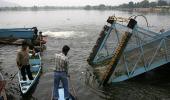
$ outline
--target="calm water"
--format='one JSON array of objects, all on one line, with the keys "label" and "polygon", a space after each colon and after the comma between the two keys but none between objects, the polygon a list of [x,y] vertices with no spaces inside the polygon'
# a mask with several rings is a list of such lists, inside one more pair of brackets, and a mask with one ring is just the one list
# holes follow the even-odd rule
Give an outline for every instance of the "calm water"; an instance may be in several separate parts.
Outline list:
[{"label": "calm water", "polygon": [[[43,62],[43,72],[37,85],[33,91],[34,92],[27,97],[23,98],[21,97],[17,81],[17,77],[15,77],[13,81],[8,81],[6,88],[7,94],[10,100],[26,99],[30,100],[49,100],[51,94],[51,90],[53,86],[53,73],[51,69],[54,65],[53,59],[54,57],[54,53],[59,53],[63,45],[66,44],[71,47],[71,51],[69,52],[70,64],[70,72],[72,79],[72,83],[76,90],[79,100],[115,100],[166,100],[170,99],[170,81],[165,80],[169,74],[163,75],[159,79],[159,83],[152,78],[156,76],[154,72],[146,74],[143,79],[137,82],[137,80],[119,83],[109,87],[105,92],[111,92],[107,94],[103,94],[97,91],[91,89],[84,84],[84,73],[87,67],[89,67],[86,60],[89,55],[94,44],[102,28],[106,23],[108,16],[113,15],[124,17],[128,17],[134,15],[139,15],[143,14],[148,18],[149,26],[158,32],[159,30],[163,28],[166,30],[170,29],[170,14],[166,13],[133,13],[118,11],[96,11],[74,10],[59,10],[55,11],[10,11],[0,12],[0,28],[26,27],[31,27],[36,26],[39,30],[44,32],[48,36],[47,50],[44,52],[42,60]],[[0,45],[0,70],[3,74],[7,81],[11,76],[17,72],[17,68],[15,63],[16,53],[20,47],[14,46]],[[145,22],[142,18],[138,18],[139,22],[142,26],[146,26]]]}]

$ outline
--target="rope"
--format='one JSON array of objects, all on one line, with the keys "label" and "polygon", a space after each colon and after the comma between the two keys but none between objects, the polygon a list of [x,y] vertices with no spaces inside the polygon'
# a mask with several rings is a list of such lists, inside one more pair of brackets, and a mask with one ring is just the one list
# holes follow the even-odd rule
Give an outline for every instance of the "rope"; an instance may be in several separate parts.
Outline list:
[{"label": "rope", "polygon": [[74,88],[70,78],[71,77],[70,75],[69,80],[70,84],[74,94],[75,99],[78,100],[77,94]]},{"label": "rope", "polygon": [[146,16],[142,15],[133,15],[128,18],[130,18],[134,17],[135,20],[137,17],[143,17],[145,20],[148,28],[149,28],[149,24],[147,19]]},{"label": "rope", "polygon": [[11,77],[10,78],[11,82],[17,74],[18,72],[18,71]]},{"label": "rope", "polygon": [[[95,79],[95,75],[92,74],[87,71],[86,72],[85,77],[86,79],[84,80],[90,80],[90,76],[91,77],[93,77],[92,81],[95,81],[94,77]],[[88,81],[89,82],[86,81],[85,83],[87,86],[93,90],[103,93],[105,93],[105,91],[98,89],[93,88],[92,85],[88,84],[91,82]],[[92,82],[94,84],[96,82]],[[88,75],[89,77],[87,77]],[[94,86],[94,85],[93,84],[93,86]]]},{"label": "rope", "polygon": [[4,79],[4,78],[1,72],[0,74],[0,78],[1,77],[3,81]]},{"label": "rope", "polygon": [[[87,87],[88,88],[97,95],[101,97],[102,95],[101,94],[105,95],[106,100],[107,99],[107,95],[105,94],[109,94],[107,92],[100,89],[97,89],[93,87],[95,85],[89,84],[90,83],[89,80],[87,84],[87,82],[85,82],[85,83]],[[95,84],[93,83],[95,83],[94,80],[95,82],[94,76],[95,75],[93,75],[87,71],[86,70],[86,74],[89,74],[87,75],[86,76],[86,80],[88,79],[91,80],[88,78],[93,77],[93,81],[92,79],[91,83]],[[87,77],[88,76],[90,77]]]},{"label": "rope", "polygon": [[149,28],[149,24],[147,19],[146,16],[142,15],[133,15],[128,18],[124,18],[122,17],[111,16],[110,19],[121,22],[130,22],[128,21],[132,18],[135,19],[140,16],[141,18],[142,16],[145,20],[148,28]]}]

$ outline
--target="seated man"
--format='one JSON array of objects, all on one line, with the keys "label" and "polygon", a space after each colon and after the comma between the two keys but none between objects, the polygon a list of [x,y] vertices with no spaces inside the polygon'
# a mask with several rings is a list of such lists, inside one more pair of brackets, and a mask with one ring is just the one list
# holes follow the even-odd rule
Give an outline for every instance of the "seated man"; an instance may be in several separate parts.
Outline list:
[{"label": "seated man", "polygon": [[37,42],[35,44],[39,46],[41,46],[41,45],[46,43],[45,39],[44,41],[43,38],[42,32],[39,32],[39,34],[35,42]]}]

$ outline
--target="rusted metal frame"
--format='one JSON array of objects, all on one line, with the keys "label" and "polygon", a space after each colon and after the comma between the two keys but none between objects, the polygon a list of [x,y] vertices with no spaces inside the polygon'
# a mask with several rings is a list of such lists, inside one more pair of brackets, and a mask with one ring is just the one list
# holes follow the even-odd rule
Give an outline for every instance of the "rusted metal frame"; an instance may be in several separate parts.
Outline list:
[{"label": "rusted metal frame", "polygon": [[[106,42],[106,41],[111,33],[112,29],[113,29],[112,26],[110,27],[109,31],[107,31],[107,35],[105,37],[100,47],[98,50],[97,54],[95,56],[93,60],[93,62],[95,62],[96,57],[101,49],[101,50]],[[112,24],[113,25],[113,24]]]},{"label": "rusted metal frame", "polygon": [[[144,51],[142,41],[141,39],[137,38],[139,42],[140,51],[142,55],[142,58],[144,65],[145,70],[147,65],[146,63],[145,61],[146,61],[144,54]],[[136,33],[137,36],[139,33]],[[138,35],[137,37],[139,37]]]},{"label": "rusted metal frame", "polygon": [[125,69],[126,67],[127,75],[130,76],[128,65],[126,61],[126,57],[124,52],[123,54],[124,65]]},{"label": "rusted metal frame", "polygon": [[146,68],[146,69],[149,68],[153,61],[155,57],[158,52],[158,51],[160,48],[163,42],[163,41],[162,39],[156,50],[154,54],[147,67]]},{"label": "rusted metal frame", "polygon": [[167,38],[164,38],[163,41],[165,49],[165,59],[168,63],[168,58],[167,47],[166,40],[165,39]]},{"label": "rusted metal frame", "polygon": [[[159,35],[160,35],[160,34],[146,29],[140,27],[136,27],[140,29],[138,30],[143,30],[148,32],[156,36]],[[143,34],[148,35],[148,34],[142,32]]]},{"label": "rusted metal frame", "polygon": [[141,53],[139,57],[138,58],[138,59],[135,64],[131,72],[130,71],[130,76],[133,75],[134,72],[137,66],[137,65],[140,60],[142,56],[142,54]]},{"label": "rusted metal frame", "polygon": [[[113,26],[114,26],[116,36],[118,40],[118,43],[115,45],[119,46],[117,45],[121,42],[120,41],[118,34],[122,34],[118,32],[116,28],[116,27],[115,23]],[[114,50],[111,52],[114,53]]]}]

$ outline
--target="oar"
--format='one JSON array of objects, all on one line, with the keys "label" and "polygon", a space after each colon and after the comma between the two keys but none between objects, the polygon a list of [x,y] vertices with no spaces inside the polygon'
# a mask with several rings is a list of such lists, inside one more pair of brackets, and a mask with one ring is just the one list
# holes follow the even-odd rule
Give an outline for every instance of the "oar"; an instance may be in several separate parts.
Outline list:
[{"label": "oar", "polygon": [[9,79],[12,81],[18,72],[18,71],[13,75],[14,76]]},{"label": "oar", "polygon": [[70,84],[74,94],[76,100],[78,100],[78,98],[75,90],[72,83],[70,77],[72,76],[69,76],[69,78]]}]

